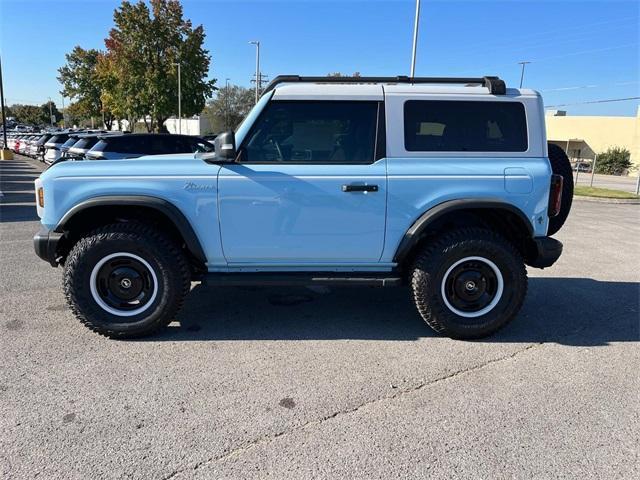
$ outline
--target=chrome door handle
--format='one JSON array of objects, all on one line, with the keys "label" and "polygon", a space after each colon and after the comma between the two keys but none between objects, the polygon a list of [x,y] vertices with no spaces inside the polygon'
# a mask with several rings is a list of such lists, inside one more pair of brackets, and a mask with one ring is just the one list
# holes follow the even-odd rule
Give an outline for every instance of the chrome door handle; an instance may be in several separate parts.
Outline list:
[{"label": "chrome door handle", "polygon": [[347,185],[342,185],[342,191],[345,192],[377,192],[378,190],[378,185],[360,185],[351,184]]}]

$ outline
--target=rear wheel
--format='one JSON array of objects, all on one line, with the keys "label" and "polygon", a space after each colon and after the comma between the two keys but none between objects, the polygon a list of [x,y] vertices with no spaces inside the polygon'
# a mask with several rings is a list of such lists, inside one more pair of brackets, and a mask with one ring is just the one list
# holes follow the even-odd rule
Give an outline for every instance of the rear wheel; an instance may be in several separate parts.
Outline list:
[{"label": "rear wheel", "polygon": [[504,238],[487,230],[476,228],[454,230],[443,235],[429,244],[417,258],[412,272],[411,283],[415,304],[424,321],[436,331],[453,338],[464,339],[480,338],[491,334],[512,320],[521,308],[527,289],[527,276],[523,260],[517,250]]},{"label": "rear wheel", "polygon": [[112,338],[133,338],[152,334],[170,323],[179,309],[190,286],[190,272],[184,254],[173,241],[152,227],[137,223],[125,223],[106,226],[94,231],[76,243],[65,262],[64,277],[64,291],[71,309],[84,325],[96,332]]},{"label": "rear wheel", "polygon": [[549,218],[549,222],[547,234],[550,236],[558,232],[566,221],[570,211],[572,203],[574,189],[573,172],[570,161],[564,151],[558,146],[548,142],[548,155],[553,173],[563,176],[563,185],[560,212],[554,217]]}]

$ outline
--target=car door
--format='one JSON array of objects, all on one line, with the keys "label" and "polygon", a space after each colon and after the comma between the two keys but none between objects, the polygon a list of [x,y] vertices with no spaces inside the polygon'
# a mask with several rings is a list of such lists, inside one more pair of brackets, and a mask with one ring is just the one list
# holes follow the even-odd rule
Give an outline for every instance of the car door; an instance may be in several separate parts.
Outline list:
[{"label": "car door", "polygon": [[379,262],[384,244],[386,197],[386,162],[383,151],[384,126],[384,106],[383,102],[350,100],[312,101],[305,100],[285,101],[271,100],[239,146],[237,163],[222,165],[218,181],[221,237],[224,254],[228,264],[282,265],[354,265]]}]

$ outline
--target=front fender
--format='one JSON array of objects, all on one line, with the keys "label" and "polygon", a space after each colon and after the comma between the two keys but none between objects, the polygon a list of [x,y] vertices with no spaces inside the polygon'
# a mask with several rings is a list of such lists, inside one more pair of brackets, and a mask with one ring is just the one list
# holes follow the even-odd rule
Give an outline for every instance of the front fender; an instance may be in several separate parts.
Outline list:
[{"label": "front fender", "polygon": [[198,260],[204,263],[207,261],[206,255],[202,245],[190,222],[180,210],[170,202],[161,198],[150,196],[136,196],[132,195],[124,196],[117,196],[99,196],[88,199],[77,204],[65,213],[54,229],[55,233],[63,234],[66,226],[76,214],[88,209],[99,206],[134,206],[151,208],[160,212],[166,216],[171,221],[181,234],[187,248],[192,255]]}]

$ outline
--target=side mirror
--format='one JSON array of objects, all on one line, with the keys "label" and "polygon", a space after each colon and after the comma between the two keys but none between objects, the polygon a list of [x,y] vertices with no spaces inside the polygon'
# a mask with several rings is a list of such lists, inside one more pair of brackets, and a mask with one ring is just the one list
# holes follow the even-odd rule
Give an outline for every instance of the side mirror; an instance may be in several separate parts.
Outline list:
[{"label": "side mirror", "polygon": [[213,141],[214,147],[214,152],[203,153],[198,155],[200,158],[209,163],[230,163],[235,161],[237,155],[235,141],[235,135],[233,131],[228,131],[218,135]]}]

